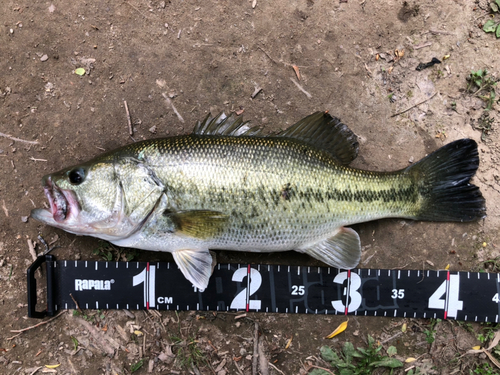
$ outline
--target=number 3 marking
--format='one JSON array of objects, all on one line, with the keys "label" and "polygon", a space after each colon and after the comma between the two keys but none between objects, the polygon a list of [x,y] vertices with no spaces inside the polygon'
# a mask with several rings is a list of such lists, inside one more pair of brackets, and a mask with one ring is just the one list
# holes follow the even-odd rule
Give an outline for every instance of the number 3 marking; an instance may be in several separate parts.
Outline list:
[{"label": "number 3 marking", "polygon": [[[357,310],[360,306],[362,301],[362,295],[357,291],[361,286],[361,279],[359,275],[355,273],[351,273],[350,282],[350,286],[348,283],[348,287],[344,289],[343,295],[349,294],[346,302],[350,302],[347,307],[347,312],[353,312]],[[334,278],[333,282],[342,285],[344,281],[348,279],[348,272],[341,272]],[[346,307],[341,300],[335,300],[337,301],[332,301],[332,305],[335,309],[337,311],[344,313],[346,309]]]}]

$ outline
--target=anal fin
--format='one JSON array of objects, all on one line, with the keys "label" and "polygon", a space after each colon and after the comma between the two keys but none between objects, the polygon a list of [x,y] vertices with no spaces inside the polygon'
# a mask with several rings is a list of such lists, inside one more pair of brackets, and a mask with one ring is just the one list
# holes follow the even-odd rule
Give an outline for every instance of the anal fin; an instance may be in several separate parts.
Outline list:
[{"label": "anal fin", "polygon": [[196,287],[202,291],[206,288],[213,270],[212,263],[212,257],[208,249],[187,249],[183,250],[178,250],[173,253],[174,260],[186,278]]},{"label": "anal fin", "polygon": [[342,227],[338,229],[336,234],[329,238],[313,245],[300,251],[305,253],[333,267],[344,269],[351,269],[357,266],[361,257],[361,245],[359,235],[353,229]]}]

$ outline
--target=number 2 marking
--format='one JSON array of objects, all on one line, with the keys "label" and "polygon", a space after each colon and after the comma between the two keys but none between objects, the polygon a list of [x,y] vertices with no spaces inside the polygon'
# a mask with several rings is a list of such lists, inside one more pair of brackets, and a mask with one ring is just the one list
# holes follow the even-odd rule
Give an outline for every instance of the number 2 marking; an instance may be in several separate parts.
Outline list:
[{"label": "number 2 marking", "polygon": [[[232,275],[232,281],[238,282],[242,282],[245,277],[250,277],[248,294],[247,292],[247,288],[245,288],[235,296],[231,303],[230,308],[233,309],[247,309],[247,299],[256,292],[260,287],[262,283],[262,275],[256,270],[250,267],[250,275],[246,268],[240,268]],[[248,309],[252,309],[261,310],[261,300],[248,300]]]}]

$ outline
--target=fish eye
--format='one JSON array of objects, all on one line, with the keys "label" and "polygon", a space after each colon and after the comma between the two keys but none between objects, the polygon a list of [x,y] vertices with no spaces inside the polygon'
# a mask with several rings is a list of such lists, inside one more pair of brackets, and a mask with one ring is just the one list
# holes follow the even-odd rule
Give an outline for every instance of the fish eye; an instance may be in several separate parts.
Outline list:
[{"label": "fish eye", "polygon": [[85,177],[85,170],[82,168],[75,168],[70,171],[69,170],[68,176],[69,182],[74,185],[78,185],[82,183],[84,181]]}]

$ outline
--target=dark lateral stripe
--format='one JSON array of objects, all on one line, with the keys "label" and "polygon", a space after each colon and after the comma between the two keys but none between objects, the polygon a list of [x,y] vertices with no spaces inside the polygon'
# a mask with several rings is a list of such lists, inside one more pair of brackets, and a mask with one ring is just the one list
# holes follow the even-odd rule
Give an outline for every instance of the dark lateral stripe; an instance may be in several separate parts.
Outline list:
[{"label": "dark lateral stripe", "polygon": [[308,201],[313,200],[320,203],[333,200],[336,201],[349,202],[353,201],[370,203],[375,201],[392,202],[408,202],[415,203],[418,198],[418,193],[415,186],[411,186],[401,189],[392,188],[380,191],[366,190],[357,191],[345,190],[331,189],[325,192],[321,190],[316,190],[311,188],[297,192],[291,189],[288,192],[290,199],[296,198]]}]

